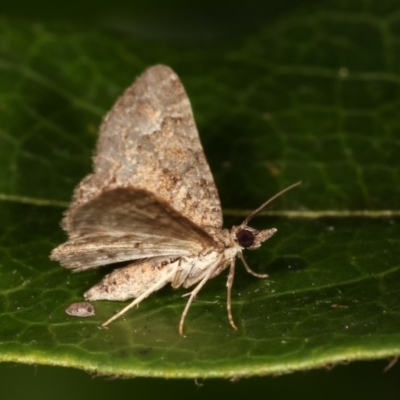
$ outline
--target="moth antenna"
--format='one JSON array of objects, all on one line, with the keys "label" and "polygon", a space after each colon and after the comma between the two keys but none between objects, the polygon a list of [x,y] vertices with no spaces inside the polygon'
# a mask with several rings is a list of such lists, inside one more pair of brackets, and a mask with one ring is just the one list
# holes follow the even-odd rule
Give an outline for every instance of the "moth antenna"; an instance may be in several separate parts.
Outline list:
[{"label": "moth antenna", "polygon": [[242,223],[242,226],[247,225],[250,220],[258,213],[269,204],[274,200],[283,194],[292,189],[295,187],[299,186],[302,182],[303,181],[299,181],[287,187],[276,194],[265,202],[255,210],[248,215]]}]

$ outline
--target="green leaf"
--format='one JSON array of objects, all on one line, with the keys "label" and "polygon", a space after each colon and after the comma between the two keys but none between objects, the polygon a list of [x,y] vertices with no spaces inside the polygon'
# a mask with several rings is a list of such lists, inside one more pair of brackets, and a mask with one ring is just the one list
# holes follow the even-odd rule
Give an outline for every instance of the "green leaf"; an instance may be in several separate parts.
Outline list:
[{"label": "green leaf", "polygon": [[[309,6],[261,23],[259,27],[206,45],[193,36],[179,36],[182,41],[164,37],[162,29],[147,37],[138,34],[120,35],[102,28],[0,19],[0,70],[0,214],[1,218],[0,245],[0,359],[4,361],[69,366],[108,375],[178,377],[235,377],[280,373],[329,365],[343,361],[393,357],[400,355],[400,273],[398,256],[400,175],[399,62],[396,37],[400,20],[400,7],[394,1],[384,0],[377,5],[358,0],[325,2],[324,8]],[[278,233],[259,250],[244,254],[252,268],[270,273],[269,281],[250,277],[238,263],[233,294],[233,314],[240,330],[234,332],[226,319],[225,273],[208,282],[189,312],[184,338],[178,335],[177,327],[186,299],[180,296],[185,292],[165,287],[105,330],[98,326],[124,305],[120,303],[96,302],[96,316],[85,320],[70,317],[63,311],[70,303],[82,300],[82,293],[102,278],[104,270],[73,274],[47,258],[52,248],[66,239],[58,224],[75,186],[91,169],[91,158],[101,117],[138,74],[153,63],[168,63],[180,76],[191,99],[202,141],[219,190],[226,217],[226,226],[241,222],[247,212],[284,187],[300,179],[304,185],[276,201],[267,215],[254,219],[255,228],[278,227]]]}]

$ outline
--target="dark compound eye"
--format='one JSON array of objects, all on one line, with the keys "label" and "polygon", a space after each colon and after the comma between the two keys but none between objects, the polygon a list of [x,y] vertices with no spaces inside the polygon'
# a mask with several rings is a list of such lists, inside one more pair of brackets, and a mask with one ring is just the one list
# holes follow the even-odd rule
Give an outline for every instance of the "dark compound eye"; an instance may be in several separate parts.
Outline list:
[{"label": "dark compound eye", "polygon": [[246,248],[250,247],[253,245],[255,237],[253,233],[249,230],[243,229],[241,230],[240,230],[236,233],[236,237],[240,246]]}]

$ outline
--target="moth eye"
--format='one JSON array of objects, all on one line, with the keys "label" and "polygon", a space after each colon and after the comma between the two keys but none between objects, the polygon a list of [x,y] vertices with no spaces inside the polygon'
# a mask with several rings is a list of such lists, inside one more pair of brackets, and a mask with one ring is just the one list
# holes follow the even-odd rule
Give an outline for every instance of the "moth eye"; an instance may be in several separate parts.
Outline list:
[{"label": "moth eye", "polygon": [[237,240],[240,246],[247,248],[253,245],[255,237],[253,233],[249,230],[243,229],[237,232],[236,235]]}]

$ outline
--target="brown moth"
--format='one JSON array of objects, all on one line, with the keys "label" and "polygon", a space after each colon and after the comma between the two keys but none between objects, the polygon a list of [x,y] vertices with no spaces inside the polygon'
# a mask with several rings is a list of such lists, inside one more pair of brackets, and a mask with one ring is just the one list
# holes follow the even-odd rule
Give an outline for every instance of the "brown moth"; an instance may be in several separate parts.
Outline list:
[{"label": "brown moth", "polygon": [[179,324],[179,334],[183,334],[184,321],[193,300],[205,283],[229,267],[227,283],[227,310],[230,324],[236,330],[231,309],[231,294],[236,256],[240,258],[249,274],[265,279],[266,274],[257,274],[250,269],[242,255],[243,249],[256,249],[276,232],[275,228],[260,231],[247,226],[249,220],[277,196],[299,184],[295,184],[280,192],[249,215],[240,226],[235,226],[230,230],[222,229],[222,213],[218,193],[198,135],[189,100],[177,75],[168,66],[156,65],[148,69],[126,90],[103,120],[93,162],[93,173],[82,180],[75,190],[72,202],[65,214],[62,225],[70,238],[51,252],[51,259],[59,261],[63,266],[78,271],[94,268],[113,263],[131,261],[127,266],[117,268],[84,294],[85,299],[123,301],[134,298],[132,302],[102,325],[106,326],[141,301],[170,282],[174,288],[196,286],[190,293]]}]

